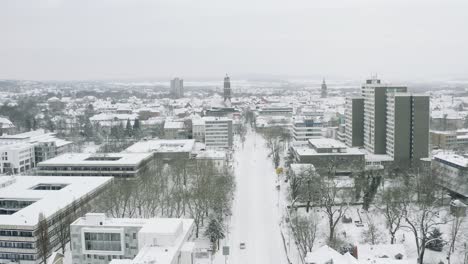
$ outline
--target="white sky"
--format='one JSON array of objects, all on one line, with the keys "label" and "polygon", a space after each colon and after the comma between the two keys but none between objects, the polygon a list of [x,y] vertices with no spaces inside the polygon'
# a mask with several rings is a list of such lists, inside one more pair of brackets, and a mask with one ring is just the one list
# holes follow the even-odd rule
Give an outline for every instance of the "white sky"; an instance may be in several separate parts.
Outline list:
[{"label": "white sky", "polygon": [[19,79],[55,79],[59,80],[82,79],[132,79],[141,78],[162,79],[180,75],[186,79],[223,77],[226,72],[234,77],[249,74],[262,74],[286,76],[311,76],[363,78],[375,73],[386,79],[433,79],[468,78],[468,1],[463,0],[288,0],[68,0],[0,0],[0,78]]}]

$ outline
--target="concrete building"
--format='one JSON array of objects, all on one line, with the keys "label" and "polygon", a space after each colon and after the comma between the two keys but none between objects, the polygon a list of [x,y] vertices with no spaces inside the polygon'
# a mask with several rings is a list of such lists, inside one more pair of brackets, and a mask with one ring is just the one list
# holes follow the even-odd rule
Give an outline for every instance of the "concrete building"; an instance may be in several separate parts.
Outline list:
[{"label": "concrete building", "polygon": [[439,153],[434,156],[432,162],[432,168],[436,171],[436,175],[438,175],[438,183],[443,187],[453,193],[460,196],[468,203],[468,157],[451,153]]},{"label": "concrete building", "polygon": [[23,173],[29,170],[35,166],[35,158],[34,145],[27,143],[14,143],[12,144],[0,145],[0,158],[1,156],[0,165],[0,174],[16,174]]},{"label": "concrete building", "polygon": [[345,142],[348,146],[353,147],[360,147],[364,145],[364,97],[352,97],[350,98],[346,98],[345,124]]},{"label": "concrete building", "polygon": [[362,87],[362,95],[364,99],[364,147],[373,154],[386,154],[386,132],[387,102],[387,93],[402,92],[406,92],[408,88],[401,86],[393,86],[381,83],[381,81],[377,79],[369,79]]},{"label": "concrete building", "polygon": [[55,133],[48,132],[47,133],[42,129],[32,131],[13,135],[4,135],[0,137],[0,145],[17,144],[30,144],[34,146],[34,163],[36,164],[39,162],[49,159],[67,152],[71,151],[72,146],[72,142],[57,138]]},{"label": "concrete building", "polygon": [[430,134],[430,144],[433,150],[434,149],[443,149],[450,150],[458,148],[457,135],[456,131],[432,131],[431,129]]},{"label": "concrete building", "polygon": [[232,119],[225,118],[219,117],[204,117],[205,125],[205,143],[207,148],[231,148],[233,144],[233,123]]},{"label": "concrete building", "polygon": [[192,119],[192,134],[193,140],[194,138],[196,142],[201,142],[203,143],[205,139],[205,123],[204,119],[200,118],[195,118],[197,119]]},{"label": "concrete building", "polygon": [[302,142],[307,143],[308,139],[324,137],[322,135],[322,123],[319,118],[313,118],[297,117],[293,122],[291,131],[293,140],[297,142]]},{"label": "concrete building", "polygon": [[104,214],[96,213],[92,213],[78,219],[70,226],[72,254],[72,264],[81,264],[135,263],[188,264],[192,264],[194,260],[194,243],[189,241],[194,225],[193,219],[168,218],[152,218],[148,219],[130,218],[107,218]]},{"label": "concrete building", "polygon": [[93,202],[112,181],[112,177],[67,177],[25,176],[0,176],[0,263],[9,263],[13,262],[29,264],[41,262],[36,247],[37,239],[35,231],[37,227],[39,216],[42,212],[48,224],[48,229],[51,252],[58,249],[60,245],[57,235],[58,223],[65,218],[77,219],[76,213],[85,208],[92,208]]},{"label": "concrete building", "polygon": [[290,147],[295,163],[300,163],[313,164],[317,171],[321,175],[325,175],[328,173],[331,167],[333,171],[330,171],[333,175],[348,175],[355,171],[363,170],[365,165],[365,154],[356,148],[350,148],[341,142],[328,138],[320,138],[316,139],[309,139],[307,145],[293,143]]},{"label": "concrete building", "polygon": [[[369,153],[380,155],[386,154],[392,157],[394,161],[403,166],[419,163],[421,158],[428,157],[429,151],[429,97],[424,95],[418,95],[407,93],[407,88],[403,86],[396,86],[383,84],[377,79],[369,79],[362,87],[362,99],[354,98],[348,98],[346,108],[346,129],[345,127],[346,139],[345,141],[348,146],[363,146]],[[364,124],[361,131],[361,123]],[[362,130],[362,137],[360,133]]]},{"label": "concrete building", "polygon": [[394,158],[395,162],[417,161],[421,158],[428,157],[429,151],[429,96],[421,95],[414,95],[410,93],[395,93],[387,95],[387,102],[386,153]]},{"label": "concrete building", "polygon": [[187,130],[186,130],[184,122],[180,121],[178,121],[166,120],[164,124],[164,138],[167,139],[186,139],[187,137]]},{"label": "concrete building", "polygon": [[118,178],[131,178],[140,176],[140,174],[145,172],[151,164],[154,159],[152,153],[149,152],[145,153],[104,153],[100,154],[80,153],[67,153],[37,164],[38,169],[37,172],[39,175],[60,176],[112,176]]},{"label": "concrete building", "polygon": [[231,89],[230,78],[227,74],[224,79],[223,96],[225,102],[227,101],[231,101],[232,91]]},{"label": "concrete building", "polygon": [[180,98],[184,97],[184,90],[183,79],[175,78],[174,79],[170,81],[170,85],[171,95],[175,98]]}]

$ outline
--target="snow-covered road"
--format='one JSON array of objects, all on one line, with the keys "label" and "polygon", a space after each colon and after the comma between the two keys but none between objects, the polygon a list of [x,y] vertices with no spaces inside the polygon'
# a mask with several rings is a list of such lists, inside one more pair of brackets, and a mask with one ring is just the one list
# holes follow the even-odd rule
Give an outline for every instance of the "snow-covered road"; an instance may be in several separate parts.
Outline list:
[{"label": "snow-covered road", "polygon": [[[232,215],[230,232],[227,239],[231,250],[231,255],[228,259],[229,264],[266,264],[287,263],[287,261],[281,236],[279,224],[281,219],[277,205],[278,197],[278,192],[275,188],[276,175],[271,161],[267,156],[269,151],[266,148],[264,139],[259,135],[254,132],[249,131],[244,147],[237,145],[234,157],[234,164],[237,186]],[[243,241],[246,245],[246,249],[240,249],[239,245]]]}]

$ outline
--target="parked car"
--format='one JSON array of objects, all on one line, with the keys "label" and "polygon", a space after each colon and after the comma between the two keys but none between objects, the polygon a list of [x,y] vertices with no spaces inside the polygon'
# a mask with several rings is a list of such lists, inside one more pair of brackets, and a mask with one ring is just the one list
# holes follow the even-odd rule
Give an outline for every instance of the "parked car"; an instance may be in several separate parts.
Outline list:
[{"label": "parked car", "polygon": [[240,245],[240,249],[245,249],[246,248],[246,244],[243,242],[241,242]]}]

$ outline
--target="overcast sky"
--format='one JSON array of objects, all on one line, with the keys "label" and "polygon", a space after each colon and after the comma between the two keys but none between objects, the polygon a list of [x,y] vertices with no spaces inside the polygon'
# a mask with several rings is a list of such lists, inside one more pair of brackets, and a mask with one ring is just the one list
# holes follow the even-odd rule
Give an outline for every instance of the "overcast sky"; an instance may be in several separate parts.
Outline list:
[{"label": "overcast sky", "polygon": [[61,80],[100,79],[161,79],[178,76],[190,79],[223,76],[227,73],[234,77],[249,74],[288,76],[322,76],[331,78],[340,77],[362,79],[375,73],[390,81],[395,78],[400,80],[468,78],[468,1],[464,0],[354,0],[186,0],[0,0],[0,79]]}]

